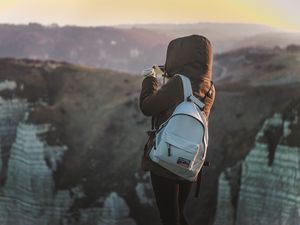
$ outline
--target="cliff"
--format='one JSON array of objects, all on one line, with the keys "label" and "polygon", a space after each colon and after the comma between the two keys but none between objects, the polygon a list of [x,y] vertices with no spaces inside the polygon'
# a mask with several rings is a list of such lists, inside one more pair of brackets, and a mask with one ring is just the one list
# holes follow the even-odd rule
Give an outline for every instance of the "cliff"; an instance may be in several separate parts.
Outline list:
[{"label": "cliff", "polygon": [[4,187],[1,188],[0,203],[0,224],[42,224],[57,224],[61,223],[69,208],[72,202],[68,191],[64,191],[54,192],[54,183],[52,177],[52,170],[56,170],[57,161],[59,161],[65,150],[64,146],[49,146],[40,140],[39,136],[45,134],[49,128],[48,124],[38,126],[26,123],[21,121],[18,123],[15,140],[10,149],[10,156],[8,161],[7,178]]},{"label": "cliff", "polygon": [[295,102],[291,106],[287,108],[281,113],[276,113],[270,118],[266,120],[256,137],[255,147],[249,153],[239,168],[240,173],[233,173],[233,168],[228,169],[220,175],[219,181],[218,202],[217,214],[216,218],[215,225],[249,225],[254,224],[265,225],[269,224],[280,225],[288,224],[295,225],[300,223],[300,171],[300,151],[299,130],[300,124],[299,120],[300,106],[299,102]]},{"label": "cliff", "polygon": [[[0,105],[0,143],[1,155],[0,224],[27,225],[83,224],[98,225],[120,224],[135,225],[135,221],[130,216],[130,209],[126,197],[127,190],[121,191],[124,186],[132,184],[132,193],[135,194],[135,183],[123,184],[128,181],[126,176],[118,182],[113,190],[108,184],[110,179],[116,181],[115,172],[117,167],[123,165],[126,159],[126,153],[119,160],[112,160],[110,173],[108,169],[106,174],[99,172],[99,161],[101,166],[104,159],[99,155],[95,162],[94,154],[101,153],[103,145],[99,145],[97,141],[103,141],[102,134],[106,137],[108,147],[114,141],[123,146],[122,140],[112,136],[108,139],[105,132],[116,132],[118,120],[114,124],[114,113],[116,109],[135,107],[132,98],[136,98],[134,89],[119,87],[119,92],[114,95],[110,88],[116,89],[119,83],[125,83],[130,87],[136,81],[125,74],[113,75],[111,71],[89,69],[56,62],[52,62],[13,60],[1,60]],[[130,110],[129,117],[138,119],[138,116],[132,115]],[[112,192],[114,189],[122,195]],[[77,173],[84,168],[84,173]],[[79,154],[84,153],[79,157],[73,154]],[[77,103],[87,103],[80,106]],[[83,131],[88,131],[85,137]],[[142,182],[138,177],[136,182]],[[112,94],[104,95],[107,91]],[[82,89],[86,93],[79,93]],[[90,172],[87,177],[86,171]]]}]

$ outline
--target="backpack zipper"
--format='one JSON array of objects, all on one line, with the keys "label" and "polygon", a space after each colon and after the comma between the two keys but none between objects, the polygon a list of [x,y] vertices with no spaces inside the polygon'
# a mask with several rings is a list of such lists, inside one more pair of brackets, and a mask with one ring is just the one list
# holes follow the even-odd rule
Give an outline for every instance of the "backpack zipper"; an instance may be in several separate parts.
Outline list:
[{"label": "backpack zipper", "polygon": [[168,155],[170,158],[171,154],[171,147],[169,146],[171,146],[168,142]]}]

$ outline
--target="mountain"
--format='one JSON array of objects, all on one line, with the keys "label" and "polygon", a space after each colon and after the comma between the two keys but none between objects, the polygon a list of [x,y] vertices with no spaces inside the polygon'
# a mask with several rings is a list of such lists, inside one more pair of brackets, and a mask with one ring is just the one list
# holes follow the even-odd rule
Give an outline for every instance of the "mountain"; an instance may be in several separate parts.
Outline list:
[{"label": "mountain", "polygon": [[0,25],[0,57],[10,57],[35,59],[64,61],[93,67],[110,68],[117,70],[136,72],[140,72],[144,68],[151,65],[155,62],[159,63],[164,61],[166,46],[170,39],[165,35],[159,34],[155,32],[143,29],[119,29],[111,27],[87,27],[67,26],[61,27],[53,25],[51,26],[44,26],[34,23],[27,25],[14,25],[4,24]]},{"label": "mountain", "polygon": [[246,83],[252,86],[260,86],[264,85],[268,86],[273,85],[287,84],[295,82],[296,83],[300,81],[299,70],[300,72],[299,59],[299,55],[300,51],[297,45],[289,45],[284,49],[279,47],[271,48],[246,48],[240,49],[219,55],[215,56],[214,72],[215,78],[219,83],[239,83],[243,84]]},{"label": "mountain", "polygon": [[140,28],[150,30],[162,34],[167,35],[173,38],[193,34],[198,34],[206,36],[212,41],[214,48],[214,52],[220,53],[247,47],[269,47],[271,48],[275,46],[285,47],[291,43],[300,44],[300,33],[286,32],[282,30],[264,25],[254,24],[230,23],[193,23],[191,24],[145,24],[127,25],[117,26],[121,28]]},{"label": "mountain", "polygon": [[[1,171],[0,176],[0,224],[52,224],[92,225],[101,224],[110,224],[147,225],[160,224],[148,173],[143,173],[140,168],[140,160],[146,139],[146,131],[150,126],[150,120],[142,115],[138,106],[138,99],[142,78],[119,72],[70,64],[65,62],[6,58],[0,60],[0,113],[1,117],[0,126]],[[298,153],[288,150],[285,146],[298,146],[298,123],[296,119],[300,102],[299,71],[296,63],[300,56],[297,46],[290,46],[285,49],[277,49],[248,48],[218,55],[215,60],[218,67],[215,84],[217,92],[216,101],[211,113],[208,158],[211,162],[211,167],[205,168],[202,180],[200,199],[195,199],[192,192],[188,202],[186,212],[192,224],[214,224],[217,217],[224,221],[218,214],[222,201],[239,204],[238,196],[250,196],[246,191],[256,183],[249,183],[245,177],[250,176],[253,181],[262,182],[260,174],[245,170],[234,173],[234,180],[242,181],[233,186],[223,186],[227,181],[222,174],[235,165],[247,165],[269,171],[270,177],[269,183],[284,184],[294,184],[297,178],[292,175],[280,180],[285,171],[278,171],[277,162],[282,157],[280,152],[284,149],[287,162],[295,170],[293,160]],[[233,205],[229,219],[241,218],[248,209],[244,203],[242,212]],[[272,200],[273,193],[271,187],[266,191],[264,201]],[[273,165],[268,170],[269,159],[264,158],[269,147]],[[279,128],[274,125],[264,128],[270,119],[279,124]],[[254,151],[263,151],[256,154],[263,160],[257,161],[252,156]],[[259,215],[247,214],[247,218],[260,219]],[[290,206],[279,202],[280,207],[284,208]],[[265,147],[257,148],[260,143],[265,143]],[[263,185],[254,188],[266,190]],[[292,193],[288,187],[284,193]],[[257,205],[263,205],[263,201],[257,201]],[[273,119],[278,113],[282,116]],[[269,207],[264,212],[270,212]],[[223,200],[217,196],[224,196]],[[233,193],[233,197],[227,193]]]},{"label": "mountain", "polygon": [[35,23],[31,23],[27,25],[22,25],[0,24],[0,57],[8,57],[63,61],[93,67],[112,69],[137,74],[143,69],[156,64],[163,64],[165,61],[167,45],[173,39],[180,36],[194,34],[206,35],[212,42],[215,54],[247,47],[268,47],[272,48],[276,46],[284,48],[288,45],[293,44],[299,44],[299,33],[289,33],[266,26],[249,24],[203,23],[189,24],[133,25],[109,27],[91,27],[63,26],[53,25],[45,26]]},{"label": "mountain", "polygon": [[241,47],[239,48],[250,47],[259,47],[274,48],[272,47],[277,46],[283,48],[284,48],[291,44],[295,44],[299,45],[300,43],[300,33],[298,32],[287,32],[280,31],[276,32],[269,32],[257,34],[249,37],[245,37],[244,39],[240,40],[235,44]]}]

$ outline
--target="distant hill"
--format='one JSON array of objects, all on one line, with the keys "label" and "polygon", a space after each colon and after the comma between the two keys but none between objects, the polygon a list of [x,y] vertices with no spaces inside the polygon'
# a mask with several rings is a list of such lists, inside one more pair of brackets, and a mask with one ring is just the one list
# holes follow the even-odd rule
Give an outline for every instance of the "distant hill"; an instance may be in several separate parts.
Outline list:
[{"label": "distant hill", "polygon": [[[281,41],[280,45],[294,43],[289,41],[295,41],[295,43],[299,43],[300,41],[292,38],[289,33],[286,33],[276,28],[270,27],[265,25],[253,24],[229,23],[194,23],[192,24],[152,24],[138,25],[140,24],[132,25],[124,25],[118,27],[125,28],[131,28],[133,27],[146,29],[154,31],[175,38],[179,36],[183,36],[193,34],[200,34],[208,37],[212,42],[214,46],[214,51],[217,53],[224,52],[242,47],[248,47],[263,46],[267,44],[268,47],[272,47],[280,44],[277,42]],[[265,43],[259,38],[256,39],[256,35],[257,36],[273,37],[271,43]],[[282,38],[278,39],[276,33],[283,32],[280,34],[285,36],[285,40]]]},{"label": "distant hill", "polygon": [[264,25],[254,24],[229,23],[207,23],[203,22],[203,23],[179,24],[144,24],[124,25],[116,26],[122,28],[131,28],[133,27],[153,30],[157,31],[173,36],[183,35],[187,35],[191,33],[202,33],[205,35],[218,38],[219,39],[223,39],[217,34],[222,34],[226,36],[224,38],[234,37],[238,38],[255,35],[268,32],[274,32],[279,31],[278,29]]},{"label": "distant hill", "polygon": [[232,83],[241,83],[241,85],[246,84],[254,86],[271,86],[294,83],[300,82],[300,67],[299,63],[300,57],[300,45],[289,45],[285,48],[276,47],[274,48],[244,48],[218,55],[215,58],[215,80],[222,85]]},{"label": "distant hill", "polygon": [[284,48],[291,44],[296,44],[300,45],[300,32],[285,32],[279,31],[281,32],[270,32],[257,34],[243,39],[238,41],[236,44],[242,48],[247,47],[257,47],[274,48],[272,47],[278,46]]},{"label": "distant hill", "polygon": [[62,27],[56,26],[44,26],[34,23],[27,25],[12,25],[4,24],[0,25],[0,57],[9,57],[51,60],[65,61],[77,64],[87,65],[92,67],[111,68],[118,70],[134,72],[140,72],[142,69],[155,63],[162,63],[165,59],[165,52],[166,46],[170,39],[168,36],[152,31],[138,28],[128,29],[119,29],[111,27],[88,27],[66,26]]},{"label": "distant hill", "polygon": [[192,24],[132,25],[127,25],[111,27],[96,27],[60,26],[55,25],[45,26],[35,23],[31,23],[27,25],[22,25],[0,24],[0,57],[9,57],[64,61],[76,64],[86,65],[92,67],[105,68],[133,73],[134,74],[140,73],[141,70],[154,64],[163,64],[165,61],[167,44],[173,39],[180,36],[194,34],[199,34],[207,36],[213,42],[214,53],[220,53],[241,48],[258,46],[263,47],[272,47],[277,46],[284,47],[290,44],[300,44],[299,34],[295,33],[288,33],[266,26],[249,24],[203,23]]}]

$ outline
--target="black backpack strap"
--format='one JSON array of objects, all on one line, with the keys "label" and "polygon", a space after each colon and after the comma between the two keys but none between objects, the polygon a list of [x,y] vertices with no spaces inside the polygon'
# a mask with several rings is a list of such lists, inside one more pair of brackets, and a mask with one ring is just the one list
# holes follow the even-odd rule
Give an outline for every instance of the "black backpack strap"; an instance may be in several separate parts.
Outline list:
[{"label": "black backpack strap", "polygon": [[210,162],[209,161],[205,161],[202,168],[201,169],[198,174],[197,179],[196,188],[195,195],[196,199],[199,195],[200,189],[201,184],[202,172],[204,166],[208,166],[206,167],[210,166]]},{"label": "black backpack strap", "polygon": [[151,118],[151,129],[154,130],[155,128],[155,118],[153,115]]},{"label": "black backpack strap", "polygon": [[151,130],[149,130],[146,132],[149,137],[148,140],[149,143],[150,139],[153,139],[154,137],[154,149],[156,149],[155,137],[156,133],[156,128],[157,118],[153,116],[151,118]]},{"label": "black backpack strap", "polygon": [[210,81],[211,84],[209,89],[205,94],[204,98],[203,99],[204,102],[206,98],[211,96],[212,87],[214,86],[213,81]]}]

